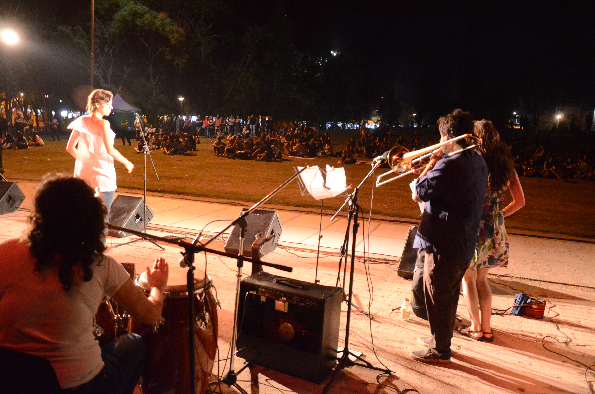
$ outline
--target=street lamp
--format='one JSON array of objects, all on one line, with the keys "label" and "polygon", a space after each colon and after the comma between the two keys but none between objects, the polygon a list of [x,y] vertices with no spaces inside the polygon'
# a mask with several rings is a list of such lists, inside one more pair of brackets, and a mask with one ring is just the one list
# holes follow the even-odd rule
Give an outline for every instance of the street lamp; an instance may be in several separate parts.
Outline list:
[{"label": "street lamp", "polygon": [[559,128],[560,119],[562,118],[562,114],[558,114],[556,115],[557,123],[557,127]]},{"label": "street lamp", "polygon": [[181,113],[182,111],[183,113],[183,103],[184,97],[180,96],[179,95],[178,99],[180,102]]},{"label": "street lamp", "polygon": [[[0,41],[9,46],[13,46],[19,43],[20,39],[18,35],[14,30],[10,29],[3,29],[0,33]],[[12,121],[13,123],[12,114],[12,110],[10,102],[12,97],[9,97],[9,90],[11,89],[6,89],[5,113],[8,120],[8,133],[12,133]],[[9,74],[11,74],[9,65],[7,67]],[[1,162],[0,165],[1,168]]]},{"label": "street lamp", "polygon": [[19,37],[16,32],[10,29],[4,29],[0,34],[1,40],[6,44],[10,45],[14,45],[18,43],[19,41]]}]

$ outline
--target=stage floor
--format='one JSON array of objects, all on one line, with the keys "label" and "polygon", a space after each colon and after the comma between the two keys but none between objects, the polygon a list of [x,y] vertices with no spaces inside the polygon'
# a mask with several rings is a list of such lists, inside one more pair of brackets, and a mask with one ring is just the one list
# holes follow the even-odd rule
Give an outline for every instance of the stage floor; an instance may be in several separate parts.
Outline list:
[{"label": "stage floor", "polygon": [[[410,297],[412,283],[397,274],[410,223],[366,220],[360,228],[354,270],[353,295],[348,346],[375,367],[392,371],[391,375],[358,366],[349,366],[341,371],[330,392],[369,393],[393,393],[409,389],[422,393],[591,393],[595,384],[595,371],[586,368],[595,364],[595,263],[595,244],[539,237],[511,235],[511,257],[508,269],[494,269],[490,275],[493,293],[493,308],[503,310],[512,306],[515,294],[522,291],[531,296],[546,300],[545,318],[538,320],[506,314],[491,317],[495,339],[493,343],[479,342],[456,335],[453,339],[454,356],[448,365],[430,365],[413,361],[408,352],[422,348],[417,338],[429,334],[427,323],[415,317],[401,321],[399,309],[405,297]],[[171,242],[157,241],[159,246],[136,237],[108,238],[109,253],[122,263],[134,263],[137,275],[157,257],[162,256],[171,264],[171,284],[185,284],[186,270],[177,265],[183,248],[170,241],[177,238],[191,241],[200,232],[207,240],[237,218],[242,206],[166,195],[149,194],[147,200],[154,215],[146,231]],[[277,213],[283,230],[278,247],[262,259],[267,262],[292,267],[292,273],[264,267],[264,271],[275,275],[328,286],[343,286],[343,271],[346,262],[339,257],[348,223],[343,216],[330,223],[329,217],[306,211],[276,207],[264,207]],[[235,259],[212,253],[196,254],[197,276],[209,275],[222,308],[218,312],[219,333],[218,344],[220,362],[215,362],[213,373],[222,376],[227,372],[235,303],[237,264]],[[246,369],[238,375],[238,385],[248,392],[273,393],[283,392],[320,393],[328,380],[316,384],[269,369],[257,367],[251,371],[258,376],[259,388],[252,386],[250,370]],[[0,240],[25,233],[36,184],[32,182],[17,182],[27,197],[18,211],[0,216]],[[342,302],[340,311],[339,346],[345,345],[347,302]],[[468,321],[468,314],[462,296],[457,313],[463,321]],[[227,235],[211,243],[210,248],[222,250]],[[251,263],[244,263],[242,279],[251,275]],[[244,359],[235,356],[234,371],[244,366]],[[117,194],[143,196],[137,191],[119,190]],[[223,387],[223,392],[236,392],[236,388]],[[371,320],[359,310],[370,311]],[[289,358],[286,363],[300,362]]]}]

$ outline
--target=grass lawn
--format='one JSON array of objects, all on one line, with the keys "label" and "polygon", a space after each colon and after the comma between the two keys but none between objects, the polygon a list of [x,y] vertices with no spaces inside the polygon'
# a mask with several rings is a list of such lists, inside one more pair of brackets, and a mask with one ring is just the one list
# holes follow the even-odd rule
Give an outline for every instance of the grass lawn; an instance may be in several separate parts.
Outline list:
[{"label": "grass lawn", "polygon": [[[338,159],[310,159],[284,158],[283,162],[272,163],[226,159],[214,156],[210,139],[202,139],[195,156],[167,156],[160,151],[153,152],[147,159],[147,191],[221,200],[243,202],[251,205],[269,194],[293,175],[297,166],[317,165],[324,169],[326,165],[339,166]],[[507,228],[513,232],[534,233],[546,233],[555,236],[567,236],[593,240],[595,236],[595,209],[592,203],[595,192],[595,182],[584,182],[572,183],[556,180],[528,178],[521,178],[526,198],[526,206],[506,221]],[[26,150],[11,150],[3,152],[4,176],[11,181],[25,180],[38,181],[48,172],[72,173],[75,161],[65,150],[66,140],[58,141],[46,141],[46,147],[32,147]],[[388,170],[381,168],[363,184],[358,195],[358,202],[367,217],[371,209],[374,218],[407,220],[413,222],[419,221],[419,208],[410,198],[409,184],[414,178],[410,175],[377,188],[374,187],[376,176]],[[136,169],[129,175],[123,166],[116,162],[119,187],[143,190],[144,157],[128,146],[123,147],[118,139],[115,144],[117,149],[134,163]],[[268,204],[274,206],[291,206],[320,211],[320,202],[308,195],[303,196],[295,179],[269,200]],[[347,184],[356,188],[372,168],[367,164],[345,165]],[[324,200],[325,212],[333,213],[344,203],[344,196]],[[151,164],[151,157],[159,176],[158,180]],[[333,141],[340,140],[331,135]],[[335,151],[342,147],[337,145]]]}]

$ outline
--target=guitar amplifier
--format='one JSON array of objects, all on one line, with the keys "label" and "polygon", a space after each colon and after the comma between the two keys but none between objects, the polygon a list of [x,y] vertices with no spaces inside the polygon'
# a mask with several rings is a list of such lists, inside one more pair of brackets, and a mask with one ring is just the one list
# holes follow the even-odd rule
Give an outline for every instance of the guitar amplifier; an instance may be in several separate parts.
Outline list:
[{"label": "guitar amplifier", "polygon": [[337,361],[337,354],[342,293],[340,288],[331,287],[280,277],[264,272],[258,272],[242,281],[240,288],[240,301],[238,311],[237,355],[252,363],[315,383],[319,383],[332,371]]},{"label": "guitar amplifier", "polygon": [[400,259],[399,264],[397,271],[398,275],[406,279],[412,279],[414,274],[416,260],[417,258],[417,249],[414,249],[413,246],[414,240],[417,233],[418,226],[410,226],[407,237],[405,245]]}]

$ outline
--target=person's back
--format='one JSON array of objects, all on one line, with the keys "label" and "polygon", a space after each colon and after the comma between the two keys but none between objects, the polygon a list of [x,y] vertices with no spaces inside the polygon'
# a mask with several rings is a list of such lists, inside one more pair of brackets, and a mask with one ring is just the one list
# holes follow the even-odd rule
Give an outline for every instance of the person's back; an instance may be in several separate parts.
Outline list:
[{"label": "person's back", "polygon": [[40,355],[50,361],[61,383],[69,387],[79,385],[87,381],[102,369],[101,351],[91,329],[94,316],[103,298],[103,285],[111,286],[112,295],[126,277],[120,274],[118,282],[108,285],[108,270],[114,267],[112,263],[104,262],[93,267],[94,280],[80,283],[68,293],[63,290],[57,271],[45,271],[42,275],[35,270],[35,260],[30,254],[26,240],[20,239],[11,239],[0,244],[0,268],[4,274],[0,276],[0,345],[25,353]]}]

